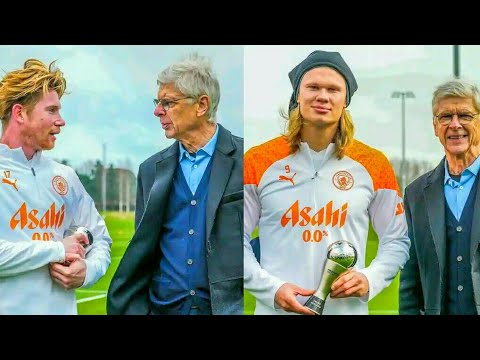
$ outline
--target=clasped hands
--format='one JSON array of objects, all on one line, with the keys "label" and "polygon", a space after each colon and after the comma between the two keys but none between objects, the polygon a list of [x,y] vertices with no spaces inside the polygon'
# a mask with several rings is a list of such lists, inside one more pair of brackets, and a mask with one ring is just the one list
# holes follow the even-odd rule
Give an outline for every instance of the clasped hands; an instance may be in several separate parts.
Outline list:
[{"label": "clasped hands", "polygon": [[61,240],[65,248],[65,259],[63,263],[58,262],[49,264],[49,269],[50,275],[54,281],[66,289],[74,289],[83,285],[86,275],[86,264],[84,260],[86,253],[86,248],[89,244],[87,235],[82,233],[75,233]]}]

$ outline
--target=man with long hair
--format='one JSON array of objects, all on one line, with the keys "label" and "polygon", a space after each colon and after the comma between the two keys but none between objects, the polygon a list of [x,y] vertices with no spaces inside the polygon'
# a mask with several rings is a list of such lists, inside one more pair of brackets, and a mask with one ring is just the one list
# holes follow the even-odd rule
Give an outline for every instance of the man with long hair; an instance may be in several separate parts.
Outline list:
[{"label": "man with long hair", "polygon": [[[409,243],[402,199],[392,167],[382,153],[354,139],[354,126],[347,108],[357,87],[355,76],[338,52],[314,51],[288,74],[293,87],[288,113],[288,129],[285,135],[250,149],[245,155],[245,181],[244,265],[245,287],[257,298],[255,314],[283,314],[290,313],[313,314],[304,304],[308,296],[312,295],[319,285],[327,255],[327,246],[339,240],[349,241],[356,249],[358,254],[356,266],[339,276],[333,284],[330,297],[326,301],[323,314],[368,314],[367,302],[389,285],[408,258]],[[365,254],[370,219],[379,237],[378,255],[369,266],[365,268]],[[257,225],[259,230],[260,262],[255,257],[250,242],[251,234]]]},{"label": "man with long hair", "polygon": [[[60,113],[61,105],[60,100],[66,89],[66,81],[61,71],[55,67],[53,62],[48,67],[39,60],[28,59],[23,68],[6,74],[0,82],[0,118],[2,122],[2,135],[0,141],[0,196],[2,205],[0,218],[0,314],[77,314],[75,288],[91,286],[105,274],[110,263],[110,250],[111,240],[103,219],[96,210],[93,200],[87,193],[73,169],[47,158],[42,151],[54,148],[56,139],[65,123]],[[64,236],[79,226],[85,227],[92,233],[93,245],[89,242],[86,235],[80,233]]]}]

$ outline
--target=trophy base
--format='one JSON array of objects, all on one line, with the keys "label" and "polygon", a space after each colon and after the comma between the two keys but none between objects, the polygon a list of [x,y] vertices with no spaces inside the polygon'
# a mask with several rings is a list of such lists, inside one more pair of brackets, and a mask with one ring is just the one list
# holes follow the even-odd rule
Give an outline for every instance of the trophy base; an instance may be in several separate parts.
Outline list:
[{"label": "trophy base", "polygon": [[307,301],[304,306],[306,307],[317,315],[322,315],[325,302],[325,300],[323,300],[314,295],[312,295]]}]

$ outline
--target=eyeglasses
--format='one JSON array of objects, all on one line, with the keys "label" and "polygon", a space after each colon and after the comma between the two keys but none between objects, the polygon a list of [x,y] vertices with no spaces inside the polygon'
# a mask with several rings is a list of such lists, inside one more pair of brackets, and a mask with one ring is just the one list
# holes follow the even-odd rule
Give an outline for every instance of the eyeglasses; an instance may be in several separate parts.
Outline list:
[{"label": "eyeglasses", "polygon": [[159,104],[161,104],[164,110],[167,111],[172,107],[172,104],[176,104],[178,101],[191,98],[192,97],[183,97],[185,98],[171,99],[173,100],[157,99],[153,99],[153,102],[156,108]]},{"label": "eyeglasses", "polygon": [[457,116],[460,124],[468,124],[472,122],[476,117],[478,113],[474,114],[467,112],[463,112],[461,113],[445,113],[438,115],[435,116],[440,124],[443,125],[448,125],[453,120],[454,116]]}]

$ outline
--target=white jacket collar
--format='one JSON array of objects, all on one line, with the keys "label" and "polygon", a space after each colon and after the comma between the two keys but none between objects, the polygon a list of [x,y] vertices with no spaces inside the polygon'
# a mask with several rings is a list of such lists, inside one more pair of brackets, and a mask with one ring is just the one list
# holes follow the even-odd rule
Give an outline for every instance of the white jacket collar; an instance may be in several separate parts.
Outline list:
[{"label": "white jacket collar", "polygon": [[40,150],[35,152],[31,160],[27,159],[23,150],[21,147],[12,149],[6,145],[0,143],[0,156],[6,157],[23,164],[29,167],[33,167],[38,164],[42,156],[42,151]]}]

